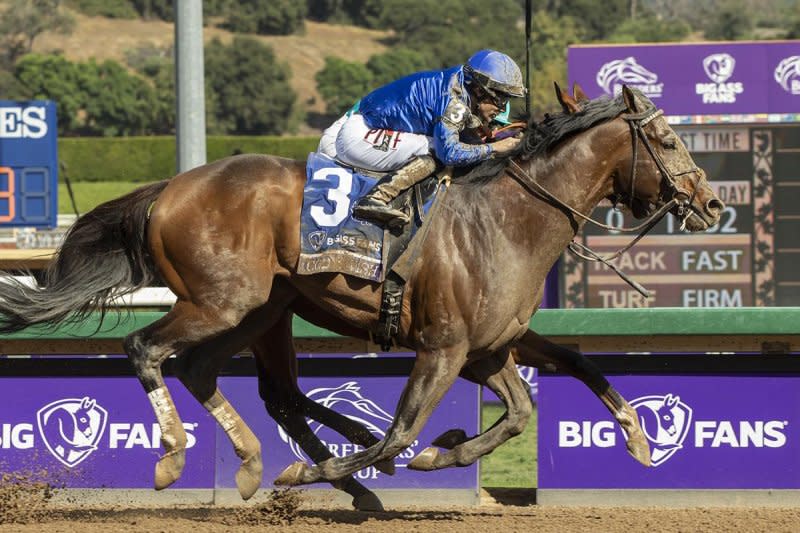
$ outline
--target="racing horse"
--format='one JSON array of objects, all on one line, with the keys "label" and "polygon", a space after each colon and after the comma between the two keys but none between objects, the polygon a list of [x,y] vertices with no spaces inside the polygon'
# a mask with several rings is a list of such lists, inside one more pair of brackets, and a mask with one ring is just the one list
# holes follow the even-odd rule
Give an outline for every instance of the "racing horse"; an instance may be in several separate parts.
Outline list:
[{"label": "racing horse", "polygon": [[[665,208],[682,217],[688,230],[699,231],[717,223],[723,207],[675,133],[645,95],[625,87],[619,97],[581,103],[561,100],[566,112],[529,127],[522,148],[509,158],[491,161],[452,183],[438,216],[432,220],[428,240],[413,269],[404,297],[398,342],[418,353],[391,427],[381,442],[347,418],[303,400],[297,393],[290,320],[293,313],[336,332],[363,336],[377,328],[381,284],[336,274],[297,275],[299,218],[305,181],[305,163],[264,155],[239,155],[193,169],[165,182],[154,183],[96,208],[75,222],[39,289],[8,282],[0,285],[1,331],[15,331],[33,324],[54,324],[83,317],[121,295],[160,279],[177,295],[177,303],[163,318],[125,338],[124,348],[150,400],[160,426],[165,453],[155,467],[155,488],[164,488],[179,478],[185,462],[186,434],[161,373],[161,363],[175,353],[177,375],[227,432],[242,462],[236,477],[241,496],[250,497],[261,483],[260,443],[216,387],[216,377],[227,357],[250,344],[256,357],[260,391],[268,410],[318,465],[297,463],[287,468],[275,482],[290,485],[327,480],[353,492],[350,474],[372,464],[391,472],[391,459],[413,441],[436,405],[460,373],[493,388],[514,412],[472,440],[453,432],[436,440],[449,451],[425,450],[409,466],[426,470],[469,463],[523,428],[531,407],[508,350],[515,347],[521,363],[555,365],[581,378],[601,397],[628,435],[628,451],[647,465],[650,453],[632,408],[577,353],[560,350],[526,329],[541,300],[544,276],[584,223],[584,219],[604,197],[626,204],[638,218]],[[308,428],[304,416],[319,417],[367,449],[346,457],[333,458]]]}]

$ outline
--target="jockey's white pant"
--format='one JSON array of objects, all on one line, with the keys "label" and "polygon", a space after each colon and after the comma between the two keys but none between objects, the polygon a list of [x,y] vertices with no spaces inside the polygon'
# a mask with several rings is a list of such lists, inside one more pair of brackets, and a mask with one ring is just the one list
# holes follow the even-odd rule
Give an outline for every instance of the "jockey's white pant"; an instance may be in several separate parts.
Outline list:
[{"label": "jockey's white pant", "polygon": [[345,114],[335,121],[332,125],[325,129],[319,142],[317,152],[326,155],[332,159],[336,159],[336,138],[342,126],[349,116]]},{"label": "jockey's white pant", "polygon": [[425,135],[381,129],[369,128],[365,123],[362,115],[355,113],[350,116],[344,115],[326,129],[320,141],[318,151],[351,166],[380,172],[395,170],[404,166],[412,159],[432,152],[432,140]]}]

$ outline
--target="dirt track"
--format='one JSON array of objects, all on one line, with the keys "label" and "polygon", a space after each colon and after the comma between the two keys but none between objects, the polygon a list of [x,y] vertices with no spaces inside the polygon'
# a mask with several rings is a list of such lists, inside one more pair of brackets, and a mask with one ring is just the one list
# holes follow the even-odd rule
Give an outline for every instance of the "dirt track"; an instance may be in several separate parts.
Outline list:
[{"label": "dirt track", "polygon": [[533,505],[502,505],[493,503],[470,509],[438,508],[433,504],[428,508],[397,508],[387,512],[370,514],[342,509],[311,509],[295,496],[253,506],[232,508],[190,507],[162,509],[48,509],[34,519],[24,515],[15,517],[30,523],[7,523],[0,526],[0,531],[55,533],[59,532],[100,533],[120,531],[131,532],[199,533],[216,531],[255,532],[288,531],[304,533],[359,531],[399,533],[407,531],[433,531],[437,533],[492,532],[601,532],[605,533],[731,531],[742,533],[768,531],[772,533],[800,531],[800,509],[730,508],[669,509],[659,508],[590,508],[541,507]]}]

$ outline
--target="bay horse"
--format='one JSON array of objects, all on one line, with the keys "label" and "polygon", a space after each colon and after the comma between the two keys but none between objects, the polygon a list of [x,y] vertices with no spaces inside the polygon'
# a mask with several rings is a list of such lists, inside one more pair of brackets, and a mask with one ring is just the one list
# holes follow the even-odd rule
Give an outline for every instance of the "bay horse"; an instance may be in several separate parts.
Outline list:
[{"label": "bay horse", "polygon": [[[415,267],[404,296],[398,343],[418,353],[391,426],[382,442],[351,420],[308,400],[299,392],[291,328],[293,313],[338,333],[364,337],[377,329],[382,285],[338,274],[297,275],[300,215],[305,179],[305,163],[266,155],[240,155],[205,165],[98,206],[75,222],[46,274],[42,288],[29,288],[9,281],[0,285],[0,332],[18,331],[32,324],[53,324],[80,319],[119,296],[160,279],[177,295],[177,303],[163,318],[125,338],[124,347],[155,411],[165,451],[155,467],[155,487],[164,489],[178,479],[185,464],[186,435],[160,369],[168,356],[176,355],[176,374],[225,430],[243,462],[235,477],[242,497],[250,497],[261,484],[260,442],[216,387],[216,377],[227,358],[249,345],[253,350],[259,377],[259,390],[269,412],[318,465],[291,464],[275,482],[292,485],[328,480],[354,495],[356,507],[379,507],[372,494],[349,475],[371,464],[391,473],[392,458],[413,442],[432,411],[459,374],[490,386],[507,405],[508,412],[491,429],[471,439],[454,430],[433,441],[449,451],[427,448],[408,465],[424,471],[470,463],[524,428],[532,407],[513,363],[552,366],[581,378],[600,397],[627,433],[629,450],[641,463],[649,464],[649,449],[633,410],[583,356],[552,344],[526,328],[540,302],[544,277],[598,203],[605,197],[627,205],[640,218],[666,205],[694,232],[717,224],[723,206],[673,130],[645,95],[625,87],[618,98],[579,102],[560,93],[563,112],[529,128],[521,149],[510,157],[488,162],[453,182]],[[336,459],[310,431],[305,416],[320,420],[367,449]]]}]

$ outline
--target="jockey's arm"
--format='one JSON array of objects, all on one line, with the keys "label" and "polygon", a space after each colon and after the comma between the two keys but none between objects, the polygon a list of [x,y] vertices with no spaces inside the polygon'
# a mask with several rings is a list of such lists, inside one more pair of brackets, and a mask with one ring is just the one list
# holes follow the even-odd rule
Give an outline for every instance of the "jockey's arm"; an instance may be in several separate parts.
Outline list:
[{"label": "jockey's arm", "polygon": [[451,166],[463,166],[473,164],[489,158],[493,152],[493,147],[488,144],[469,144],[460,141],[460,132],[464,129],[469,112],[464,104],[455,102],[447,107],[444,114],[438,121],[434,128],[433,137],[433,145],[436,158],[446,165]]}]

